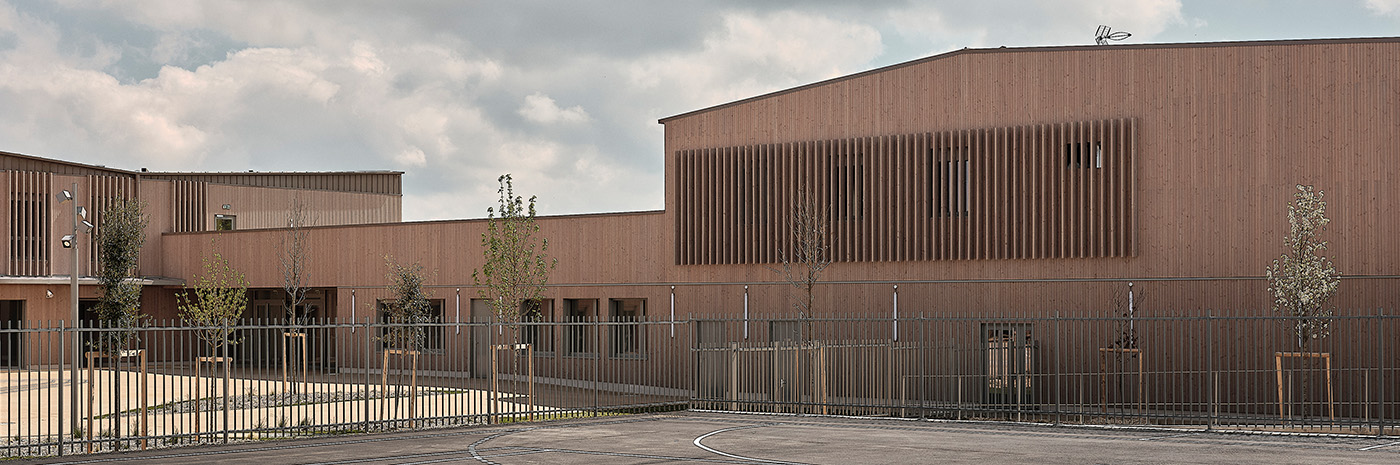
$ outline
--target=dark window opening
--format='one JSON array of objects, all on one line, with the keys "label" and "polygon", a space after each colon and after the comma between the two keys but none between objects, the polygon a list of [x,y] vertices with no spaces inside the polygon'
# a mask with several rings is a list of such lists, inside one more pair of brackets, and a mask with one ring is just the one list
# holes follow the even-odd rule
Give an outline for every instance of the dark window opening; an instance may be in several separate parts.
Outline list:
[{"label": "dark window opening", "polygon": [[596,353],[595,344],[595,325],[585,324],[597,321],[597,311],[598,301],[594,299],[564,299],[564,316],[567,323],[564,344],[565,355],[590,355]]},{"label": "dark window opening", "polygon": [[554,348],[554,329],[553,300],[528,300],[522,302],[520,311],[521,331],[521,343],[532,344],[534,352],[552,352]]},{"label": "dark window opening", "polygon": [[836,161],[828,175],[828,204],[832,206],[832,220],[849,221],[857,221],[864,217],[864,209],[865,179],[864,174],[863,155],[858,154],[847,157],[835,157]]},{"label": "dark window opening", "polygon": [[972,163],[968,156],[967,147],[950,147],[939,149],[941,153],[929,164],[930,178],[934,181],[929,184],[933,201],[930,207],[935,210],[934,215],[938,217],[964,217],[970,214],[971,201]]},{"label": "dark window opening", "polygon": [[645,320],[645,299],[610,299],[610,321],[632,324],[610,325],[611,331],[610,337],[611,345],[610,356],[643,356],[645,333],[641,323]]},{"label": "dark window opening", "polygon": [[377,321],[383,325],[378,328],[376,340],[378,351],[387,348],[416,350],[424,352],[441,352],[443,348],[443,310],[445,301],[441,299],[429,300],[429,307],[426,312],[416,318],[405,316],[393,316],[388,309],[396,300],[380,300],[376,302]]},{"label": "dark window opening", "polygon": [[1065,144],[1065,152],[1066,168],[1072,169],[1081,168],[1102,168],[1102,144],[1099,142],[1077,142]]}]

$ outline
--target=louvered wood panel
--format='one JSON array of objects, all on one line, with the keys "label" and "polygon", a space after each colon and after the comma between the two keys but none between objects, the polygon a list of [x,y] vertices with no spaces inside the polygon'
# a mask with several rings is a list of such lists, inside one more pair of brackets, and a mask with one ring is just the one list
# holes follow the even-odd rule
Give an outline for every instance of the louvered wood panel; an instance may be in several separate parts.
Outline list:
[{"label": "louvered wood panel", "polygon": [[[830,253],[835,261],[854,262],[1112,257],[1132,256],[1135,230],[1133,183],[1134,120],[1124,119],[1013,127],[959,130],[919,135],[898,135],[704,149],[702,162],[677,161],[683,183],[678,199],[690,199],[691,186],[702,194],[678,205],[678,237],[686,238],[677,256],[687,264],[773,263],[795,249],[793,213],[797,202],[808,194],[825,200]],[[705,250],[701,255],[685,252],[694,249]]]}]

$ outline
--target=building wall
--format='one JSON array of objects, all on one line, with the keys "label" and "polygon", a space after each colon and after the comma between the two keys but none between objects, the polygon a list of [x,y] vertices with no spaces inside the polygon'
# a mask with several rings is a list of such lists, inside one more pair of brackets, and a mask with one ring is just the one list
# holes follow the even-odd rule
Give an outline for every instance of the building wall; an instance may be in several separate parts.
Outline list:
[{"label": "building wall", "polygon": [[378,223],[392,223],[401,221],[401,196],[396,194],[352,193],[298,189],[254,187],[214,184],[208,184],[203,209],[205,213],[204,230],[215,230],[215,214],[236,215],[238,229],[278,228],[287,226],[288,214],[295,202],[302,202],[305,213],[305,224],[312,226]]},{"label": "building wall", "polygon": [[[1261,277],[1264,269],[1282,250],[1282,236],[1287,232],[1286,207],[1298,182],[1325,190],[1331,224],[1324,237],[1332,243],[1329,252],[1343,274],[1359,277],[1395,277],[1400,250],[1390,238],[1400,231],[1400,220],[1390,213],[1400,208],[1400,192],[1388,181],[1399,175],[1400,76],[1390,64],[1400,57],[1400,40],[1385,39],[1244,44],[967,50],[666,119],[667,211],[672,216],[678,211],[678,164],[685,154],[712,149],[908,135],[1121,118],[1136,119],[1136,257],[991,260],[912,260],[832,265],[823,278],[834,281],[1154,280],[1162,280],[1161,305],[1180,308],[1269,305],[1261,285],[1249,284],[1244,295],[1224,290]],[[961,301],[992,299],[979,309],[1062,301],[1052,282],[1042,292],[1008,285],[992,296],[952,298]],[[754,277],[753,265],[689,265],[673,268],[675,281],[742,281]],[[1342,287],[1341,305],[1374,306],[1394,304],[1394,285],[1347,280]]]}]

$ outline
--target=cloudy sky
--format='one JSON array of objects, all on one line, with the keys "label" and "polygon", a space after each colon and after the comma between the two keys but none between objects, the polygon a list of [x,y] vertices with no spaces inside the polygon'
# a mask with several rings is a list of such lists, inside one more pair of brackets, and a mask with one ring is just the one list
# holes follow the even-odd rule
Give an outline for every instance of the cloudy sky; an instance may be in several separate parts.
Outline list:
[{"label": "cloudy sky", "polygon": [[410,220],[481,217],[493,202],[496,176],[511,171],[518,192],[538,194],[544,215],[656,209],[663,206],[662,117],[824,79],[967,47],[1089,44],[1099,23],[1133,33],[1128,43],[1317,38],[1400,35],[1400,0],[1252,0],[880,1],[474,1],[0,0],[0,150],[128,169],[224,171],[404,170],[404,218]]}]

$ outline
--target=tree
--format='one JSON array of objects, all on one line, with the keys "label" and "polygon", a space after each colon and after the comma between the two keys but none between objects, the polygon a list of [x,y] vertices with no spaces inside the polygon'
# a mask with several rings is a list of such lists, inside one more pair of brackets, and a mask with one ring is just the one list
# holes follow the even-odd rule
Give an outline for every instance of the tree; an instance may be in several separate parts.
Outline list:
[{"label": "tree", "polygon": [[280,242],[281,253],[279,256],[280,268],[283,278],[283,288],[287,295],[284,305],[284,311],[289,322],[295,325],[304,323],[305,314],[298,314],[298,309],[306,299],[307,289],[305,285],[306,266],[308,251],[307,231],[308,215],[300,199],[295,199],[287,213],[287,229]]},{"label": "tree", "polygon": [[212,355],[227,357],[229,347],[239,342],[232,337],[234,323],[247,307],[247,284],[243,274],[235,270],[218,251],[203,260],[204,273],[193,277],[193,297],[189,287],[176,294],[177,306],[182,317],[188,325],[196,327],[196,335],[209,346]]},{"label": "tree", "polygon": [[536,237],[539,227],[536,221],[536,196],[531,196],[527,204],[522,197],[514,194],[511,175],[506,173],[498,178],[499,207],[488,209],[487,231],[482,234],[483,263],[481,268],[473,271],[473,280],[480,288],[478,293],[481,298],[489,301],[498,320],[512,327],[512,344],[518,342],[519,336],[515,330],[520,320],[522,303],[543,299],[549,273],[558,261],[547,257],[548,239]]},{"label": "tree", "polygon": [[1328,243],[1319,239],[1319,235],[1330,221],[1325,215],[1326,203],[1323,199],[1323,191],[1314,191],[1313,186],[1296,185],[1293,202],[1288,205],[1289,234],[1285,238],[1286,251],[1266,270],[1269,291],[1274,299],[1273,310],[1294,319],[1289,330],[1296,339],[1299,350],[1305,352],[1310,341],[1327,337],[1330,333],[1330,325],[1333,309],[1327,303],[1337,290],[1340,275],[1330,260],[1323,254]]},{"label": "tree", "polygon": [[[137,337],[136,327],[144,316],[140,314],[140,301],[142,285],[132,278],[138,270],[140,251],[145,241],[145,231],[148,221],[143,212],[143,203],[135,199],[113,198],[101,212],[96,236],[99,268],[98,277],[101,293],[96,309],[100,319],[109,330],[100,333],[91,349],[111,357],[113,364],[114,381],[112,394],[115,405],[121,405],[121,377],[114,374],[121,371],[121,358]],[[121,424],[116,420],[113,430],[115,436],[120,436]]]},{"label": "tree", "polygon": [[96,308],[97,313],[106,326],[119,330],[104,333],[96,344],[95,350],[114,356],[129,345],[136,336],[135,327],[144,315],[139,314],[141,285],[132,278],[137,269],[141,249],[145,241],[145,231],[148,221],[143,212],[143,203],[133,199],[116,198],[111,200],[108,206],[102,210],[100,218],[101,225],[97,230],[98,257],[100,266],[98,278],[102,294]]},{"label": "tree", "polygon": [[386,264],[389,269],[387,276],[390,283],[389,290],[394,297],[393,301],[385,302],[386,323],[390,325],[378,339],[387,347],[409,351],[421,351],[425,345],[425,333],[421,325],[429,323],[430,302],[423,290],[423,285],[426,279],[421,264],[401,265],[386,257]]},{"label": "tree", "polygon": [[[240,342],[233,337],[235,320],[241,315],[247,306],[247,284],[243,274],[235,270],[221,254],[215,251],[211,257],[203,258],[204,275],[194,275],[193,299],[188,287],[176,295],[178,309],[186,324],[196,327],[195,333],[210,349],[210,355],[224,366],[224,384],[223,407],[226,436],[227,431],[229,403],[228,392],[229,372],[232,360],[229,356],[229,347]],[[196,434],[199,427],[200,403],[195,401]],[[199,379],[197,375],[195,390],[199,391]],[[204,360],[196,360],[197,365]]]},{"label": "tree", "polygon": [[[289,324],[294,326],[284,334],[282,364],[284,389],[288,388],[287,380],[289,360],[303,361],[306,339],[298,326],[304,324],[307,316],[303,307],[306,297],[305,277],[308,252],[307,229],[307,213],[300,198],[294,198],[287,214],[287,229],[280,242],[279,264],[283,279],[283,288],[286,294],[284,301],[284,313]],[[304,382],[307,368],[304,363],[298,363],[298,370]],[[294,392],[299,391],[301,383],[292,383],[289,389]],[[298,309],[303,309],[300,315]]]},{"label": "tree", "polygon": [[[800,318],[806,321],[814,317],[814,288],[822,273],[832,262],[828,241],[827,216],[816,200],[815,196],[809,192],[801,195],[795,200],[792,209],[792,245],[790,249],[783,248],[778,251],[779,267],[769,267],[774,271],[780,273],[788,284],[800,293],[792,305],[798,310]],[[809,336],[813,336],[809,320],[806,325]]]}]

